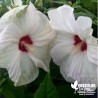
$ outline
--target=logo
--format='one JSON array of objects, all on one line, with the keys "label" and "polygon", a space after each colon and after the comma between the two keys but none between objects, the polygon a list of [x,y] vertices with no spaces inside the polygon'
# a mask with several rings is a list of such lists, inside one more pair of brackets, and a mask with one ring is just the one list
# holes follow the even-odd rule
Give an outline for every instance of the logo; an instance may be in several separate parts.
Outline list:
[{"label": "logo", "polygon": [[78,89],[78,81],[77,80],[73,83],[75,84],[71,84],[71,87],[76,90],[75,91],[79,90]]},{"label": "logo", "polygon": [[78,93],[80,95],[94,95],[95,92],[93,91],[96,89],[96,85],[94,84],[78,84],[78,81],[76,80],[73,85],[72,83],[71,86],[75,91],[74,94]]}]

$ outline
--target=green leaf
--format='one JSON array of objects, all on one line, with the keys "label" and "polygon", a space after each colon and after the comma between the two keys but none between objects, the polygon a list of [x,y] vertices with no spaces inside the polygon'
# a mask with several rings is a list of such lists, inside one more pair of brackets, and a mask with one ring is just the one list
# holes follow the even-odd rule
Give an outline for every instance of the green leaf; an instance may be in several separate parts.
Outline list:
[{"label": "green leaf", "polygon": [[54,3],[58,4],[62,4],[62,5],[66,3],[66,1],[54,1]]},{"label": "green leaf", "polygon": [[2,78],[0,81],[0,88],[2,85],[6,80],[6,78]]},{"label": "green leaf", "polygon": [[36,0],[35,3],[37,6],[43,7],[43,1],[41,0]]},{"label": "green leaf", "polygon": [[40,86],[36,92],[34,98],[58,98],[58,95],[55,87],[51,79],[50,74],[51,73],[48,73],[43,81],[40,85]]},{"label": "green leaf", "polygon": [[73,6],[75,9],[74,14],[75,12],[75,17],[78,18],[80,16],[86,16],[91,18],[93,22],[94,23],[92,24],[97,26],[98,24],[97,20],[97,16],[92,12],[88,10],[85,8],[84,9],[81,5],[77,6],[79,5],[73,5]]},{"label": "green leaf", "polygon": [[5,89],[3,89],[2,95],[3,94],[5,98],[16,98],[13,92],[6,86]]},{"label": "green leaf", "polygon": [[80,1],[84,8],[89,9],[87,10],[94,12],[92,13],[97,14],[97,7],[98,1],[96,0],[80,0]]},{"label": "green leaf", "polygon": [[34,98],[34,94],[29,92],[25,94],[25,98]]},{"label": "green leaf", "polygon": [[24,93],[24,88],[22,87],[15,87],[10,79],[7,79],[3,87],[2,93],[5,97],[6,98],[25,98]]}]

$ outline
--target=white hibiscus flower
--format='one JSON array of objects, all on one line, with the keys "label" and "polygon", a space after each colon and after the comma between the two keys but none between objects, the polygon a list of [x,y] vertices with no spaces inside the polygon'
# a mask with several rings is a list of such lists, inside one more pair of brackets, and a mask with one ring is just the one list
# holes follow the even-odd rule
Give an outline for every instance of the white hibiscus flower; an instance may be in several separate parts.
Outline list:
[{"label": "white hibiscus flower", "polygon": [[36,79],[39,73],[39,69],[37,68],[42,68],[46,71],[48,71],[50,59],[49,50],[49,45],[55,35],[52,30],[47,17],[40,12],[36,10],[32,3],[28,6],[24,6],[18,7],[8,12],[3,16],[1,17],[0,22],[0,26],[2,22],[3,26],[0,27],[0,66],[1,68],[5,68],[8,70],[9,76],[15,84],[15,86],[25,85],[26,84],[31,82]]},{"label": "white hibiscus flower", "polygon": [[48,13],[50,20],[50,22],[54,30],[56,30],[57,34],[57,37],[55,41],[54,42],[53,47],[51,51],[51,55],[53,59],[53,60],[56,64],[60,66],[60,71],[64,78],[69,82],[73,82],[76,80],[78,80],[79,83],[97,83],[97,76],[98,54],[97,56],[98,50],[97,39],[92,37],[92,35],[93,29],[91,28],[92,24],[92,20],[88,17],[80,16],[76,21],[73,13],[74,9],[73,8],[67,5],[64,5],[56,9],[50,10]]}]

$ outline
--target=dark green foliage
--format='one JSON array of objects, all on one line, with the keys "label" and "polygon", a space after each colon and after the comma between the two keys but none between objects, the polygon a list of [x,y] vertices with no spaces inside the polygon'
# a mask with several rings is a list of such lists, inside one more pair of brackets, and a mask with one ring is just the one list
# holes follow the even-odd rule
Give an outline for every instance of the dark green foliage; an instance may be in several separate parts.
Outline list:
[{"label": "dark green foliage", "polygon": [[58,94],[54,85],[52,82],[51,78],[49,73],[48,73],[43,81],[40,85],[35,94],[34,98],[59,98],[58,95]]}]

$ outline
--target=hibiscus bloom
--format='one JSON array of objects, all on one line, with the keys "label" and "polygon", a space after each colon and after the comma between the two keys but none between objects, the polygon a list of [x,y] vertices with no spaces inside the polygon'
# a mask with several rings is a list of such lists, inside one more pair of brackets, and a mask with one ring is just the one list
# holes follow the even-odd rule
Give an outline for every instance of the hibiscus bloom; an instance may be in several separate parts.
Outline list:
[{"label": "hibiscus bloom", "polygon": [[98,58],[97,53],[98,53],[97,49],[98,51],[97,39],[92,37],[92,35],[93,29],[91,28],[92,24],[92,22],[91,18],[83,16],[78,17],[78,18],[76,21],[73,13],[74,9],[73,8],[67,5],[64,5],[56,9],[50,10],[48,13],[52,27],[56,32],[57,33],[57,37],[53,44],[52,50],[51,51],[51,55],[53,59],[53,60],[56,64],[60,66],[60,71],[64,78],[69,82],[73,82],[76,80],[78,80],[79,83],[96,83],[97,85],[97,67],[98,61],[97,63]]},{"label": "hibiscus bloom", "polygon": [[8,12],[3,16],[1,17],[0,21],[0,25],[3,25],[1,26],[0,27],[0,66],[1,68],[5,68],[8,70],[9,76],[15,84],[15,86],[25,85],[26,84],[31,82],[36,79],[39,73],[39,69],[37,68],[42,68],[46,71],[48,71],[50,59],[49,50],[49,45],[53,38],[54,38],[55,34],[53,33],[52,32],[51,26],[50,26],[48,18],[40,12],[36,10],[36,9],[33,5],[33,4],[28,5],[30,6],[24,6],[18,7]]}]

